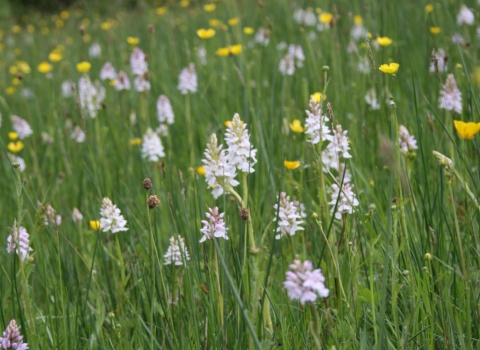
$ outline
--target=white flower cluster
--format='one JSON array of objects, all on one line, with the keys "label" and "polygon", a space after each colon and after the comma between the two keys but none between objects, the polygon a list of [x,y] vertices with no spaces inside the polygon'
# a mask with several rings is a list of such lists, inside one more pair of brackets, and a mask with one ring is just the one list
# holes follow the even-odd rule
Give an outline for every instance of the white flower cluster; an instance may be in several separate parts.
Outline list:
[{"label": "white flower cluster", "polygon": [[128,76],[125,72],[121,70],[118,73],[116,81],[115,88],[117,91],[128,90],[132,89],[131,88],[131,86],[130,81]]},{"label": "white flower cluster", "polygon": [[[143,51],[135,47],[130,57],[130,64],[132,72],[135,76],[134,83],[135,89],[140,92],[147,91],[151,89],[150,83],[148,80],[148,67],[147,58]],[[126,75],[121,78],[125,81],[129,79]],[[125,89],[125,83],[121,86]],[[130,83],[128,80],[128,87],[130,87]]]},{"label": "white flower cluster", "polygon": [[304,228],[300,226],[304,221],[301,221],[302,217],[306,217],[305,212],[302,213],[302,208],[303,204],[301,204],[297,201],[290,202],[290,198],[286,194],[285,192],[281,192],[279,198],[277,195],[277,200],[279,203],[274,205],[275,215],[278,213],[279,220],[278,225],[275,232],[279,233],[274,237],[278,240],[285,236],[293,236],[298,231],[304,230]]},{"label": "white flower cluster", "polygon": [[7,153],[9,159],[12,164],[14,163],[18,163],[20,172],[24,172],[26,168],[26,165],[24,159],[11,153]]},{"label": "white flower cluster", "polygon": [[97,112],[101,107],[101,103],[105,97],[105,88],[97,81],[94,85],[90,80],[90,79],[87,75],[83,75],[80,79],[78,85],[78,92],[79,96],[80,106],[84,112],[88,114],[91,118],[95,118],[97,116]]},{"label": "white flower cluster", "polygon": [[380,104],[379,104],[376,96],[375,89],[372,88],[368,90],[365,96],[365,100],[368,105],[370,110],[376,110],[380,109]]},{"label": "white flower cluster", "polygon": [[117,76],[115,69],[111,63],[110,62],[106,62],[102,67],[100,73],[100,78],[102,81],[105,80],[114,80],[118,77]]},{"label": "white flower cluster", "polygon": [[414,152],[417,148],[418,150],[417,142],[414,136],[409,134],[409,132],[405,126],[401,125],[400,124],[399,131],[399,142],[400,148],[403,154],[407,154],[410,152]]},{"label": "white flower cluster", "polygon": [[109,198],[105,197],[103,200],[102,207],[100,211],[100,215],[101,217],[100,222],[100,226],[103,232],[111,231],[112,233],[116,233],[122,231],[127,231],[128,229],[126,226],[127,222],[121,214],[121,211],[112,202]]},{"label": "white flower cluster", "polygon": [[78,143],[82,143],[84,142],[86,137],[86,133],[77,125],[74,129],[70,135],[70,139],[71,139]]},{"label": "white flower cluster", "polygon": [[7,252],[11,254],[11,253],[15,252],[22,260],[26,260],[28,258],[29,254],[33,249],[29,245],[29,235],[24,227],[20,226],[19,228],[14,227],[13,233],[7,237]]},{"label": "white flower cluster", "polygon": [[79,224],[81,223],[83,219],[83,215],[79,210],[79,209],[75,207],[72,211],[72,219],[75,223]]},{"label": "white flower cluster", "polygon": [[228,126],[224,137],[228,147],[226,154],[227,161],[233,166],[234,166],[239,170],[246,173],[253,173],[254,171],[253,167],[256,163],[256,151],[251,144],[249,138],[249,134],[245,124],[241,121],[239,115],[236,113],[233,118],[232,122]]},{"label": "white flower cluster", "polygon": [[286,271],[286,281],[283,282],[283,286],[287,289],[290,300],[299,300],[302,305],[308,302],[315,302],[318,297],[325,298],[329,296],[329,291],[325,285],[325,278],[319,268],[312,271],[313,267],[312,263],[309,261],[302,262],[299,260],[294,260],[293,264],[289,266],[291,271]]},{"label": "white flower cluster", "polygon": [[462,5],[460,10],[457,16],[457,24],[460,25],[466,24],[467,25],[472,25],[474,22],[474,14],[467,6],[463,5]]},{"label": "white flower cluster", "polygon": [[270,38],[270,31],[262,27],[259,27],[255,35],[254,39],[255,43],[257,43],[262,46],[267,46],[269,42]]},{"label": "white flower cluster", "polygon": [[249,139],[250,137],[247,129],[247,125],[242,122],[238,114],[235,114],[232,121],[228,125],[225,135],[225,139],[228,147],[226,150],[222,150],[222,145],[218,146],[218,141],[215,134],[212,135],[209,143],[205,152],[205,158],[202,162],[205,164],[206,176],[206,180],[209,186],[213,188],[212,195],[216,198],[225,192],[229,192],[229,188],[237,186],[239,183],[235,178],[238,170],[244,173],[254,173],[254,166],[257,162],[256,155],[257,150],[254,149]]},{"label": "white flower cluster", "polygon": [[[435,50],[435,57],[439,73],[445,72],[447,69],[447,61],[448,57],[443,49],[439,48],[436,52]],[[429,69],[430,73],[435,73],[436,69],[435,64],[436,63],[431,60]]]},{"label": "white flower cluster", "polygon": [[336,180],[338,184],[343,182],[342,189],[335,183],[332,186],[332,199],[329,203],[331,206],[331,213],[333,214],[338,201],[339,201],[335,215],[338,220],[344,214],[353,212],[353,208],[359,204],[353,192],[353,185],[350,184],[351,176],[345,164],[340,161],[343,159],[348,159],[352,157],[349,152],[350,149],[348,136],[347,135],[348,131],[342,129],[341,125],[337,124],[331,131],[326,124],[329,120],[326,116],[322,116],[322,110],[316,100],[310,99],[310,111],[306,111],[308,117],[305,124],[307,129],[305,132],[310,138],[306,140],[314,145],[328,140],[327,146],[321,152],[323,167],[323,171],[328,172],[335,171],[338,175]]},{"label": "white flower cluster", "polygon": [[298,9],[293,12],[293,17],[294,21],[300,25],[303,25],[308,27],[315,26],[317,22],[317,18],[315,14],[312,9],[309,9],[305,10],[301,8]]},{"label": "white flower cluster", "polygon": [[160,123],[160,125],[157,130],[158,133],[164,136],[168,136],[168,128],[166,124],[174,124],[174,113],[170,101],[166,95],[160,95],[157,101],[157,117]]},{"label": "white flower cluster", "polygon": [[197,80],[197,76],[194,64],[190,63],[188,67],[182,69],[181,74],[180,72],[179,79],[178,90],[184,95],[197,92],[198,85]]},{"label": "white flower cluster", "polygon": [[[282,75],[293,75],[295,71],[295,68],[299,68],[303,66],[305,60],[305,56],[302,48],[300,45],[290,44],[288,47],[288,51],[284,57],[279,64],[279,69]],[[283,50],[283,46],[281,46],[280,50]]]},{"label": "white flower cluster", "polygon": [[[49,204],[47,203],[43,209],[44,219],[44,225],[47,226],[51,226],[55,227],[60,225],[62,221],[62,220],[61,216],[56,214],[56,210]],[[42,203],[38,202],[39,207],[42,207]]]},{"label": "white flower cluster", "polygon": [[148,128],[143,138],[142,147],[142,157],[147,159],[147,160],[152,162],[156,162],[160,160],[160,158],[165,157],[164,148],[161,141],[160,137],[150,128]]},{"label": "white flower cluster", "polygon": [[170,239],[170,245],[167,251],[164,256],[165,261],[163,265],[168,265],[173,264],[176,266],[180,266],[185,265],[186,261],[190,260],[190,256],[188,252],[187,248],[185,244],[184,238],[178,235],[179,236],[172,236]]},{"label": "white flower cluster", "polygon": [[442,86],[442,90],[440,91],[439,106],[440,109],[445,109],[450,111],[454,111],[458,113],[462,113],[462,100],[461,93],[458,87],[453,74],[449,74],[444,85]]},{"label": "white flower cluster", "polygon": [[214,209],[209,208],[210,213],[206,213],[206,215],[209,220],[202,220],[203,227],[200,231],[204,234],[200,240],[200,244],[204,242],[208,239],[219,238],[223,238],[228,240],[227,232],[228,228],[226,227],[223,219],[224,213],[218,213],[218,207],[212,208]]},{"label": "white flower cluster", "polygon": [[307,141],[314,145],[327,140],[327,141],[332,139],[329,128],[326,124],[330,119],[326,116],[322,116],[322,110],[320,106],[315,99],[310,99],[310,111],[306,109],[307,118],[305,124],[306,129],[305,133],[309,136]]},{"label": "white flower cluster", "polygon": [[237,186],[239,183],[235,178],[237,174],[235,166],[229,163],[226,155],[226,151],[222,149],[223,145],[218,145],[216,134],[212,134],[210,140],[204,153],[205,157],[202,161],[205,167],[205,171],[206,181],[209,187],[213,189],[212,194],[216,200],[217,198],[225,192],[228,192],[228,188]]},{"label": "white flower cluster", "polygon": [[14,131],[18,134],[18,138],[22,140],[23,139],[32,135],[33,132],[30,126],[27,121],[15,115],[11,115],[11,119],[13,126]]},{"label": "white flower cluster", "polygon": [[76,87],[74,82],[70,80],[65,80],[61,85],[62,95],[64,98],[68,98],[72,97],[75,92],[76,88]]},{"label": "white flower cluster", "polygon": [[89,48],[89,56],[92,58],[96,58],[101,56],[101,52],[102,52],[100,44],[98,42],[94,42]]}]

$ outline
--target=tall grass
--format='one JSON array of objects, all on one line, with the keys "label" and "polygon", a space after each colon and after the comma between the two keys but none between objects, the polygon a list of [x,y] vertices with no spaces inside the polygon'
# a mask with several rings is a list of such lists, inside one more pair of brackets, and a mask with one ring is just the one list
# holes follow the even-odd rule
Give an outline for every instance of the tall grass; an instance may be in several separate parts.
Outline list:
[{"label": "tall grass", "polygon": [[[435,10],[427,15],[424,2],[332,1],[278,1],[218,1],[216,11],[207,14],[196,1],[185,8],[169,1],[167,13],[159,15],[152,9],[127,12],[112,7],[108,17],[100,17],[93,8],[71,11],[62,28],[55,28],[55,20],[32,13],[23,21],[21,34],[12,33],[10,21],[4,22],[0,65],[1,159],[0,240],[4,242],[20,211],[23,225],[29,233],[33,256],[24,263],[1,248],[0,329],[15,317],[31,349],[258,348],[429,348],[477,348],[479,336],[479,212],[460,181],[441,168],[431,151],[439,151],[454,160],[454,166],[476,198],[479,190],[479,141],[459,139],[452,125],[452,120],[478,121],[476,74],[478,47],[475,26],[457,26],[455,19],[460,4],[445,1],[434,3]],[[319,184],[318,161],[304,134],[294,133],[284,126],[296,118],[304,122],[310,94],[324,89],[326,78],[330,80],[326,94],[336,119],[349,133],[352,157],[348,165],[360,204],[345,220],[335,220],[319,200],[324,194]],[[247,123],[258,158],[254,173],[248,175],[249,206],[258,254],[253,258],[248,248],[248,224],[239,217],[240,206],[230,194],[214,200],[204,178],[196,174],[207,142],[214,131],[223,142],[224,125],[236,112]],[[60,85],[66,78],[77,82],[81,75],[74,66],[83,59],[93,63],[89,75],[96,80],[104,61],[129,72],[127,35],[140,38],[139,47],[148,54],[150,93],[118,92],[106,83],[105,107],[94,120],[80,114],[75,99],[62,98]],[[324,272],[331,296],[314,304],[314,310],[290,300],[282,285],[293,256],[310,261]],[[140,149],[128,141],[157,126],[155,103],[160,93],[170,97],[176,118],[163,142],[167,154],[162,162],[150,163],[142,159]],[[444,48],[449,56],[448,73],[453,73],[463,94],[463,114],[449,114],[438,108],[439,91],[447,73],[429,74],[431,48]],[[275,240],[277,195],[283,191],[306,205],[305,229],[289,239]],[[393,38],[393,45],[371,51],[377,67],[366,75],[357,69],[359,58],[368,58],[367,44],[359,43],[357,54],[346,52],[354,14],[361,14],[365,27],[373,34]],[[19,154],[28,166],[20,176],[21,192],[16,192],[18,170],[14,169],[7,156],[8,132],[12,130],[9,115],[19,115],[29,122],[34,132]],[[103,196],[111,198],[128,221],[129,231],[115,234],[93,231],[87,221],[98,219]],[[209,206],[224,212],[230,239],[199,243],[201,223]],[[339,20],[322,33],[293,22],[293,10],[310,6],[331,12]],[[306,63],[291,76],[282,76],[277,67],[282,56],[275,47],[282,41],[302,45]],[[163,256],[173,235],[183,236],[192,259],[182,268],[164,265]],[[396,128],[404,124],[419,142],[415,160],[410,161],[397,152]],[[186,97],[177,91],[178,73],[192,61],[198,73],[199,91]],[[205,41],[197,37],[196,29],[209,27],[208,20],[216,17],[224,23],[231,17],[240,17],[240,25],[218,29],[214,38]],[[63,61],[54,64],[51,79],[36,70],[37,65],[58,45],[65,45]],[[15,76],[8,72],[18,59],[27,61],[31,68],[10,96],[5,90]],[[270,44],[248,46],[252,37],[243,34],[243,26],[271,29]],[[51,204],[63,218],[59,227],[45,226],[38,202]],[[150,178],[154,184],[147,194],[156,194],[162,203],[152,211],[147,207],[143,179]],[[87,142],[78,144],[71,140],[68,124],[86,128]],[[242,43],[240,56],[216,57],[216,48]],[[401,64],[394,80],[378,71],[378,65],[392,61]],[[376,92],[381,110],[369,110],[363,97],[372,87]],[[96,40],[102,47],[101,58],[88,58],[88,48]],[[92,40],[86,43],[78,31],[84,17],[91,21],[85,28]],[[207,65],[202,67],[195,53],[201,45],[207,49]],[[293,172],[284,168],[283,160],[301,160],[302,166]],[[85,215],[82,224],[75,224],[70,217],[75,206]],[[451,44],[450,37],[458,31],[469,44]],[[110,18],[117,22],[109,31],[100,30],[100,24]],[[41,143],[42,130],[55,138],[51,146]],[[20,94],[23,88],[31,89],[35,97],[29,100]],[[319,315],[319,333],[312,324],[315,310]],[[439,35],[429,33],[429,26],[442,27]],[[188,105],[193,125],[185,124]],[[132,111],[138,117],[135,126],[129,122]],[[326,189],[334,182],[325,174]],[[264,309],[269,311],[273,328],[268,323]],[[178,288],[178,303],[170,303]],[[26,31],[28,24],[35,26],[33,34]],[[396,108],[388,107],[391,93]],[[49,34],[41,34],[42,27],[49,27]],[[117,253],[116,236],[121,253]]]}]

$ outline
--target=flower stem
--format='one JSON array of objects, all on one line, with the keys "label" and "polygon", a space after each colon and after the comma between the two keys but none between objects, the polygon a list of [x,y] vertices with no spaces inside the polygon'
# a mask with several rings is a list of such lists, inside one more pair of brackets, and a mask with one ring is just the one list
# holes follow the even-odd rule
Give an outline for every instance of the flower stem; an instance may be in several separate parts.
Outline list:
[{"label": "flower stem", "polygon": [[215,270],[217,286],[218,303],[219,309],[219,322],[222,327],[223,327],[224,314],[224,303],[223,296],[221,291],[220,274],[219,276],[218,256],[217,251],[215,248],[214,252],[214,256]]}]

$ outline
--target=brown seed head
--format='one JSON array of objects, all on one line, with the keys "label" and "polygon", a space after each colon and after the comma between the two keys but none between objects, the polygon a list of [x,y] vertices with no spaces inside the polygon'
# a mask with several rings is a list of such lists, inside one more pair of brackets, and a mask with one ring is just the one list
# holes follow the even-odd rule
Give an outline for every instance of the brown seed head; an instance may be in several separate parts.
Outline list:
[{"label": "brown seed head", "polygon": [[208,295],[209,294],[209,290],[207,288],[205,284],[200,284],[200,288],[204,294]]},{"label": "brown seed head", "polygon": [[240,211],[240,215],[241,219],[245,221],[246,220],[249,218],[249,212],[247,208],[242,208]]},{"label": "brown seed head", "polygon": [[144,189],[148,191],[153,186],[151,180],[149,178],[145,178],[147,179],[144,179],[143,184]]},{"label": "brown seed head", "polygon": [[155,208],[160,204],[160,200],[158,199],[156,195],[152,195],[148,198],[147,203],[147,204],[150,209],[154,209]]},{"label": "brown seed head", "polygon": [[85,28],[82,24],[79,29],[81,35],[83,36],[85,33]]},{"label": "brown seed head", "polygon": [[153,25],[149,24],[151,25],[148,25],[148,30],[151,35],[154,31],[154,29]]}]

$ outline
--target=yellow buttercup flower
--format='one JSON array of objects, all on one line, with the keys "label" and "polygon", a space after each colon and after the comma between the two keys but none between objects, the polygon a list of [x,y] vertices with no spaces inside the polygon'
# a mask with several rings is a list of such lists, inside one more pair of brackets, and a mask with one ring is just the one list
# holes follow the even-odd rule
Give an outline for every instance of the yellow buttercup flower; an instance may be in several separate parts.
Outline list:
[{"label": "yellow buttercup flower", "polygon": [[15,132],[8,132],[8,135],[9,139],[13,140],[14,141],[18,138],[18,134]]},{"label": "yellow buttercup flower", "polygon": [[109,21],[108,21],[101,23],[101,29],[104,30],[109,30],[111,28],[113,23]]},{"label": "yellow buttercup flower", "polygon": [[253,28],[249,27],[244,27],[243,30],[244,34],[248,35],[252,35],[255,31]]},{"label": "yellow buttercup flower", "polygon": [[50,61],[54,63],[59,62],[63,58],[61,53],[60,53],[56,51],[52,51],[48,56]]},{"label": "yellow buttercup flower", "polygon": [[204,166],[200,166],[196,168],[196,171],[198,175],[202,176],[206,176],[206,168]]},{"label": "yellow buttercup flower", "polygon": [[57,28],[62,28],[64,25],[64,21],[60,19],[57,19],[55,23]]},{"label": "yellow buttercup flower", "polygon": [[236,17],[232,18],[228,20],[228,25],[233,26],[237,25],[239,21],[240,20]]},{"label": "yellow buttercup flower", "polygon": [[319,14],[319,19],[322,23],[326,24],[330,24],[333,18],[333,15],[330,13],[326,12]]},{"label": "yellow buttercup flower", "polygon": [[210,19],[209,21],[209,25],[213,27],[218,27],[221,23],[221,21],[217,19]]},{"label": "yellow buttercup flower", "polygon": [[13,80],[12,78],[12,84],[15,85],[19,85],[21,81],[16,76]]},{"label": "yellow buttercup flower", "polygon": [[425,12],[428,13],[432,12],[434,10],[434,6],[431,4],[427,4],[425,7]]},{"label": "yellow buttercup flower", "polygon": [[76,65],[77,70],[81,73],[86,73],[90,70],[91,66],[92,65],[88,62],[84,61],[79,63]]},{"label": "yellow buttercup flower", "polygon": [[292,170],[296,169],[301,165],[300,161],[289,161],[285,160],[284,163],[285,168],[289,169],[287,170]]},{"label": "yellow buttercup flower", "polygon": [[109,85],[113,87],[117,85],[117,81],[118,80],[114,79],[109,81]]},{"label": "yellow buttercup flower", "polygon": [[8,143],[7,148],[10,152],[15,153],[17,153],[21,151],[24,147],[24,145],[22,141],[15,141],[17,142],[12,142]]},{"label": "yellow buttercup flower", "polygon": [[179,4],[180,4],[181,7],[185,8],[189,6],[189,1],[187,0],[181,0]]},{"label": "yellow buttercup flower", "polygon": [[354,18],[354,24],[359,25],[361,25],[363,22],[363,20],[361,16],[359,15],[355,15]]},{"label": "yellow buttercup flower", "polygon": [[100,230],[100,221],[96,220],[90,220],[89,223],[90,228],[96,231]]},{"label": "yellow buttercup flower", "polygon": [[203,7],[203,9],[207,12],[212,12],[216,9],[216,5],[213,3],[209,3],[211,4],[205,4]]},{"label": "yellow buttercup flower", "polygon": [[201,28],[203,29],[198,29],[196,33],[202,39],[207,39],[212,38],[215,34],[216,33],[214,29],[210,28],[209,29],[205,29]]},{"label": "yellow buttercup flower", "polygon": [[242,46],[241,44],[237,44],[237,45],[230,46],[222,48],[217,49],[216,51],[216,55],[223,57],[225,57],[231,55],[239,55],[242,51]]},{"label": "yellow buttercup flower", "polygon": [[29,33],[33,33],[35,31],[35,27],[34,26],[30,24],[30,25],[27,26],[27,32]]},{"label": "yellow buttercup flower", "polygon": [[388,37],[379,37],[375,40],[377,40],[377,42],[380,46],[384,46],[384,47],[388,46],[392,43],[392,39],[391,39]]},{"label": "yellow buttercup flower", "polygon": [[480,131],[480,123],[468,122],[466,123],[462,121],[458,120],[454,120],[454,125],[457,131],[459,137],[463,139],[470,140]]},{"label": "yellow buttercup flower", "polygon": [[48,27],[44,27],[41,29],[41,33],[44,35],[48,35],[50,31]]},{"label": "yellow buttercup flower", "polygon": [[393,62],[389,64],[382,64],[379,68],[380,71],[387,74],[393,74],[397,72],[399,67],[399,64]]},{"label": "yellow buttercup flower", "polygon": [[433,35],[439,34],[441,30],[440,27],[430,27],[429,29],[431,34],[435,34]]},{"label": "yellow buttercup flower", "polygon": [[6,94],[11,95],[15,92],[15,87],[9,86],[11,87],[7,87],[5,90]]},{"label": "yellow buttercup flower", "polygon": [[135,46],[139,44],[140,40],[139,38],[135,37],[127,37],[126,42],[127,40],[127,43],[133,46]]},{"label": "yellow buttercup flower", "polygon": [[369,31],[367,34],[367,38],[370,39],[372,38],[372,35]]},{"label": "yellow buttercup flower", "polygon": [[60,17],[65,20],[66,19],[68,19],[70,15],[68,11],[65,10],[60,13]]},{"label": "yellow buttercup flower", "polygon": [[18,68],[16,66],[13,66],[9,67],[9,73],[13,75],[17,74],[18,72]]},{"label": "yellow buttercup flower", "polygon": [[18,61],[17,60],[16,65],[20,71],[24,74],[29,74],[31,71],[31,69],[27,62],[23,61]]},{"label": "yellow buttercup flower", "polygon": [[156,13],[159,15],[162,15],[166,13],[167,12],[167,8],[165,7],[159,7],[156,9]]},{"label": "yellow buttercup flower", "polygon": [[132,138],[134,139],[130,139],[130,144],[133,146],[137,146],[141,144],[142,140],[141,138]]},{"label": "yellow buttercup flower", "polygon": [[21,32],[21,27],[18,25],[13,25],[11,29],[14,34],[17,34]]},{"label": "yellow buttercup flower", "polygon": [[289,124],[290,128],[293,132],[299,133],[303,133],[305,130],[305,129],[302,125],[300,120],[296,119],[291,123]]},{"label": "yellow buttercup flower", "polygon": [[46,62],[41,62],[38,66],[38,68],[37,68],[40,73],[49,73],[53,68],[53,67],[50,63]]},{"label": "yellow buttercup flower", "polygon": [[311,99],[313,99],[319,103],[325,100],[326,100],[326,95],[325,95],[320,92],[316,92],[311,95],[310,96]]}]

